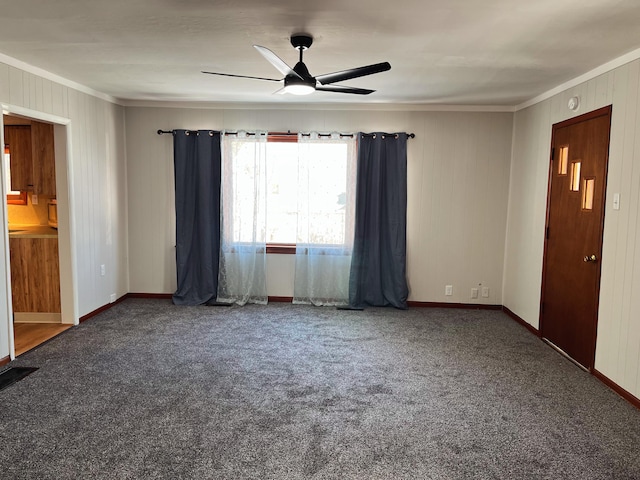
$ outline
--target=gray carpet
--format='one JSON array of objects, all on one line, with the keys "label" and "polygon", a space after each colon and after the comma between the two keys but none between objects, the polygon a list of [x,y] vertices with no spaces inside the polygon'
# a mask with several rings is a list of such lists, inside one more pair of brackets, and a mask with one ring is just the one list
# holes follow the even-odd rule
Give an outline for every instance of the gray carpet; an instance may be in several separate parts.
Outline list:
[{"label": "gray carpet", "polygon": [[569,362],[501,312],[442,309],[369,309],[359,312],[280,304],[238,307],[175,307],[169,301],[130,299],[13,361],[11,365],[40,367],[38,371],[0,393],[0,477],[4,479],[543,479],[640,479],[640,412],[592,377]]}]

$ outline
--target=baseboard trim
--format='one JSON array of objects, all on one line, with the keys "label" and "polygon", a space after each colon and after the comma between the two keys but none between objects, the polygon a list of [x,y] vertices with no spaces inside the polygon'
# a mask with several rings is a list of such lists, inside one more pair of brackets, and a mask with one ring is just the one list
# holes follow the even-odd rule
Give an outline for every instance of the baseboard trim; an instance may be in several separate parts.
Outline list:
[{"label": "baseboard trim", "polygon": [[537,337],[541,338],[541,332],[516,314],[508,308],[502,305],[502,311],[518,323],[527,329]]},{"label": "baseboard trim", "polygon": [[[503,305],[483,304],[449,303],[445,302],[433,302],[407,301],[408,307],[431,308],[447,308],[470,309],[503,310]],[[109,304],[100,308],[107,308],[112,305],[127,298],[165,299],[172,299],[173,294],[167,293],[157,293],[129,292],[113,304]],[[293,296],[267,296],[268,302],[279,303],[293,303]]]},{"label": "baseboard trim", "polygon": [[137,298],[158,299],[172,299],[173,295],[174,294],[166,293],[129,293],[124,296],[127,298]]},{"label": "baseboard trim", "polygon": [[0,359],[0,367],[5,365],[9,363],[10,363],[10,356],[6,356],[6,357]]},{"label": "baseboard trim", "polygon": [[595,369],[592,369],[591,372],[595,377],[619,395],[640,410],[640,399],[621,387],[602,373]]},{"label": "baseboard trim", "polygon": [[495,310],[500,310],[503,308],[501,305],[485,304],[475,304],[459,303],[437,302],[407,301],[408,307],[423,308],[442,308],[465,309]]},{"label": "baseboard trim", "polygon": [[[172,299],[173,294],[167,293],[137,293],[133,292],[126,295],[127,298],[136,298],[159,299]],[[292,303],[294,297],[286,296],[268,296],[268,302]]]},{"label": "baseboard trim", "polygon": [[109,309],[119,303],[123,301],[127,298],[129,294],[125,294],[119,298],[115,301],[102,306],[95,310],[84,315],[79,318],[79,323],[82,323],[87,320]]}]

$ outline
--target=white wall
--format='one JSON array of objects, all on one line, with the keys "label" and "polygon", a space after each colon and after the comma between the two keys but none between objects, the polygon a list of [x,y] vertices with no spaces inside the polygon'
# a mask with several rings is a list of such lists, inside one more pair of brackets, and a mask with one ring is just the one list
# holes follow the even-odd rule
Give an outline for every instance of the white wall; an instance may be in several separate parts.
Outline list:
[{"label": "white wall", "polygon": [[[70,120],[67,130],[71,142],[68,154],[69,168],[69,186],[72,204],[76,266],[75,273],[77,283],[78,317],[109,303],[111,293],[120,296],[128,292],[127,245],[126,172],[124,122],[124,108],[74,89],[0,62],[0,103],[9,107],[20,107],[25,112],[47,114]],[[0,359],[9,356],[9,349],[6,284],[4,286],[5,270],[6,236],[1,236],[3,247],[0,256]],[[106,276],[100,276],[100,264],[106,265]]]},{"label": "white wall", "polygon": [[[612,124],[611,129],[599,312],[595,368],[635,396],[640,398],[640,224],[638,217],[640,206],[640,117],[640,60],[636,60],[558,94],[544,101],[517,112],[514,121],[514,140],[510,187],[504,282],[503,304],[533,326],[538,328],[549,159],[552,125],[568,118],[612,104]],[[581,96],[581,107],[575,114],[567,108],[568,99],[575,95]],[[612,209],[613,193],[621,193],[621,204],[619,212]]]},{"label": "white wall", "polygon": [[[175,233],[172,135],[156,135],[157,129],[263,129],[273,131],[414,131],[416,138],[408,141],[408,272],[411,300],[420,301],[501,304],[505,228],[513,113],[495,113],[365,110],[286,109],[212,109],[148,107],[126,107],[129,215],[130,288],[131,292],[172,293],[175,289]],[[268,260],[268,294],[279,296],[291,296],[293,292],[293,264],[291,256],[273,255]],[[469,290],[479,284],[490,287],[490,297],[471,300]],[[445,284],[454,285],[454,296],[444,297]]]}]

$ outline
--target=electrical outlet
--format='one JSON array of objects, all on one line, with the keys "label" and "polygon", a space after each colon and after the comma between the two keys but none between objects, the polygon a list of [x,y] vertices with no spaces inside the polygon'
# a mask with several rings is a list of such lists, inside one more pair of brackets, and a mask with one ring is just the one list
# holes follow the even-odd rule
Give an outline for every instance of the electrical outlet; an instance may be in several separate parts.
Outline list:
[{"label": "electrical outlet", "polygon": [[451,285],[446,285],[445,288],[445,295],[447,296],[451,296],[453,293],[453,286]]},{"label": "electrical outlet", "polygon": [[490,296],[490,291],[489,287],[482,287],[482,297],[487,298]]},{"label": "electrical outlet", "polygon": [[473,299],[477,299],[478,297],[478,288],[471,288],[471,298]]},{"label": "electrical outlet", "polygon": [[105,276],[106,272],[106,268],[104,264],[100,265],[100,272],[101,276]]},{"label": "electrical outlet", "polygon": [[110,303],[114,303],[116,300],[116,294],[114,293],[113,292],[110,296]]},{"label": "electrical outlet", "polygon": [[36,194],[32,194],[31,198],[32,204],[33,205],[38,205],[38,195]]}]

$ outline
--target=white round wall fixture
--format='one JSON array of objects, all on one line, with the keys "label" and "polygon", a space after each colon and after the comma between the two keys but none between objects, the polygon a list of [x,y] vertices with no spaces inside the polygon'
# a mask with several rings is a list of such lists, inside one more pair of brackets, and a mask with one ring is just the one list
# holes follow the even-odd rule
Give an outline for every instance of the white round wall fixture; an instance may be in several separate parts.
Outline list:
[{"label": "white round wall fixture", "polygon": [[577,111],[579,107],[580,103],[580,100],[578,96],[574,96],[569,99],[568,104],[568,108],[573,111]]}]

